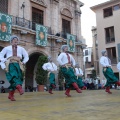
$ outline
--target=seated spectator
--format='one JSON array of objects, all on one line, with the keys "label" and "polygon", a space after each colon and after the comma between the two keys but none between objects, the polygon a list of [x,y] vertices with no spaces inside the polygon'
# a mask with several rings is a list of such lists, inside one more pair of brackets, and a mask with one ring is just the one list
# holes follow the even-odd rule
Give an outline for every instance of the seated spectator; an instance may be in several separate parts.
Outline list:
[{"label": "seated spectator", "polygon": [[98,89],[101,89],[102,87],[102,86],[99,82],[98,84]]}]

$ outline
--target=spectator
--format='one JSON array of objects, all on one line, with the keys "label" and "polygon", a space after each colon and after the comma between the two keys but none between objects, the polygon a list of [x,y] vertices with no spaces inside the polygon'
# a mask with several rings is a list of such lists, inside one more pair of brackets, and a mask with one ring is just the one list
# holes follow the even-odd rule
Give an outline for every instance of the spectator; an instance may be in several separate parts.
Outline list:
[{"label": "spectator", "polygon": [[98,89],[98,79],[96,79],[95,82],[95,89]]}]

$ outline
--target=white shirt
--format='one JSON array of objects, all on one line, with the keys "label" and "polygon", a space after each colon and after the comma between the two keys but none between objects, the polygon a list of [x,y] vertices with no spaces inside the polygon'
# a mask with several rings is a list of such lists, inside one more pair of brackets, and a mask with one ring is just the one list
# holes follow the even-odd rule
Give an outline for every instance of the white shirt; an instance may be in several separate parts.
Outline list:
[{"label": "white shirt", "polygon": [[96,79],[95,82],[96,86],[98,83],[98,79]]},{"label": "white shirt", "polygon": [[106,84],[106,80],[102,80],[102,85],[105,85]]},{"label": "white shirt", "polygon": [[0,65],[3,70],[6,68],[5,63],[4,62],[0,62]]},{"label": "white shirt", "polygon": [[52,62],[47,62],[49,63],[45,63],[42,67],[44,70],[51,71],[57,71],[57,66]]},{"label": "white shirt", "polygon": [[117,68],[120,72],[120,61],[117,65]]},{"label": "white shirt", "polygon": [[81,75],[83,75],[83,71],[79,68],[75,68],[75,74],[76,76]]},{"label": "white shirt", "polygon": [[[66,53],[62,52],[64,53],[62,53],[58,56],[57,60],[60,65],[64,65],[68,63],[68,59]],[[70,62],[71,62],[74,67],[75,65],[75,61],[73,57],[72,58],[72,54],[71,56],[68,52],[68,54],[70,57]]]},{"label": "white shirt", "polygon": [[[13,56],[12,45],[11,45],[9,46],[8,46],[4,48],[3,49],[0,53],[0,60],[3,62],[5,62],[8,58]],[[19,46],[17,46],[17,56],[21,58],[21,60],[23,55],[23,61],[21,61],[25,64],[29,59],[28,53],[27,52],[23,47]],[[6,55],[6,58],[3,57]]]},{"label": "white shirt", "polygon": [[100,64],[104,67],[111,66],[109,63],[109,61],[107,57],[103,56],[100,58]]}]

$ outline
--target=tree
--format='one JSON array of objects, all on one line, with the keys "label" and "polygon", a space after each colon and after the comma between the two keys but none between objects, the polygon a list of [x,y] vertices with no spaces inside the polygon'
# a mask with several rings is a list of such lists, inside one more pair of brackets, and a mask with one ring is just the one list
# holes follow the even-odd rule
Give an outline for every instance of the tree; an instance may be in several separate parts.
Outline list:
[{"label": "tree", "polygon": [[48,62],[47,57],[43,55],[41,56],[39,56],[37,63],[37,67],[36,76],[35,81],[36,79],[37,84],[41,85],[45,85],[47,81],[48,73],[47,71],[43,70],[42,66],[43,66],[44,63]]}]

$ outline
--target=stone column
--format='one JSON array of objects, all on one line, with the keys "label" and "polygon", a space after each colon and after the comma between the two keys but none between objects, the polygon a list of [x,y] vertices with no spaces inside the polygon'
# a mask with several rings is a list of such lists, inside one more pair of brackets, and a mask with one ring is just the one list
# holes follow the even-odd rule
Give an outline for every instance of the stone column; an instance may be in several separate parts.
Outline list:
[{"label": "stone column", "polygon": [[81,34],[81,11],[79,7],[78,6],[80,5],[77,5],[77,7],[75,11],[75,19],[76,23],[75,21],[76,31],[77,39],[80,40]]},{"label": "stone column", "polygon": [[58,26],[59,24],[59,12],[58,7],[59,9],[58,4],[59,6],[59,0],[52,0],[50,1],[51,5],[51,28],[53,33],[56,34],[58,32],[59,32]]}]

